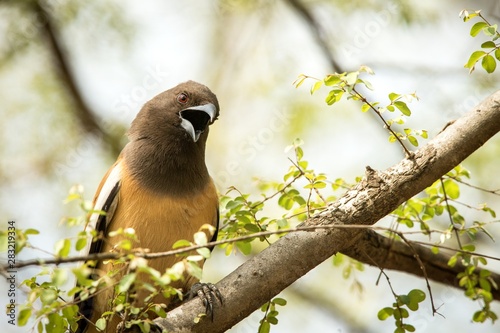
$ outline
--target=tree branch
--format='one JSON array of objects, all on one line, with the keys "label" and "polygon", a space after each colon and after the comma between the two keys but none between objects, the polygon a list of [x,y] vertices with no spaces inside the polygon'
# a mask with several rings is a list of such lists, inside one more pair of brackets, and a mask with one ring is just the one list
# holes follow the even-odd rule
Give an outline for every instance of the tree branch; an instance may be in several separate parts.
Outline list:
[{"label": "tree branch", "polygon": [[[424,278],[423,270],[416,264],[415,255],[419,256],[425,267],[429,279],[454,287],[461,288],[458,284],[457,274],[465,270],[465,266],[458,262],[451,268],[447,263],[451,257],[442,253],[436,254],[426,247],[413,243],[412,244],[414,251],[403,242],[393,240],[368,229],[364,231],[359,243],[355,244],[352,248],[346,249],[342,253],[361,262],[384,269],[390,269],[408,273]],[[492,289],[491,292],[494,299],[500,301],[500,290]],[[500,275],[492,272],[491,278],[500,286]]]},{"label": "tree branch", "polygon": [[305,21],[308,24],[313,35],[330,65],[332,69],[336,72],[341,73],[343,72],[342,68],[335,59],[328,45],[326,38],[326,34],[321,26],[314,17],[308,8],[299,0],[286,0],[290,5]]},{"label": "tree branch", "polygon": [[33,1],[34,12],[41,18],[41,21],[45,23],[40,25],[41,33],[46,36],[47,44],[48,48],[53,60],[54,66],[62,83],[63,88],[68,90],[68,94],[75,105],[73,109],[83,128],[86,132],[97,135],[102,138],[104,142],[108,145],[114,155],[118,155],[121,150],[118,140],[111,136],[101,125],[85,101],[79,89],[67,59],[67,54],[57,35],[57,30],[53,20],[46,4],[42,0]]},{"label": "tree branch", "polygon": [[[500,90],[489,97],[473,110],[457,120],[415,153],[411,159],[404,159],[399,163],[384,171],[376,171],[367,166],[365,176],[360,183],[335,202],[330,205],[328,210],[307,220],[304,225],[353,224],[372,225],[395,209],[402,203],[423,190],[470,155],[500,130]],[[266,249],[246,262],[217,284],[225,300],[224,309],[216,308],[215,321],[205,320],[196,325],[193,320],[197,315],[205,311],[199,299],[194,299],[169,312],[165,319],[159,318],[155,319],[156,324],[172,332],[223,332],[240,321],[299,278],[332,255],[338,252],[347,252],[362,243],[365,232],[361,229],[322,229],[315,232],[302,231],[288,234]]]}]

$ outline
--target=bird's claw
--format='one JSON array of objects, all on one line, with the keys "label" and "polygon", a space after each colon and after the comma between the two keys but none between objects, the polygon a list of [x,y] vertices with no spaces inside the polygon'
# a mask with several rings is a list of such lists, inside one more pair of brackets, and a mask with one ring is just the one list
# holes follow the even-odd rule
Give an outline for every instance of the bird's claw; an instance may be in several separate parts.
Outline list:
[{"label": "bird's claw", "polygon": [[210,283],[202,283],[198,282],[193,285],[189,293],[188,299],[192,298],[197,295],[202,301],[205,308],[205,312],[207,316],[210,316],[212,321],[214,320],[214,303],[217,299],[222,306],[223,304],[223,299],[222,295],[218,289],[214,284]]}]

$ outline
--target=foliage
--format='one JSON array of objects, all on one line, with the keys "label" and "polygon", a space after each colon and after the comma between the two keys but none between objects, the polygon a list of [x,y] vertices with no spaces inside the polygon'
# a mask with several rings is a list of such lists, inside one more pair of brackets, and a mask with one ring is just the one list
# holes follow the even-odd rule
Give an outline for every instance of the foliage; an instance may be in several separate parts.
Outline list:
[{"label": "foliage", "polygon": [[277,317],[279,313],[276,309],[276,306],[284,306],[288,303],[285,299],[277,297],[268,302],[261,307],[261,311],[264,312],[264,318],[260,321],[260,325],[257,333],[269,333],[270,331],[271,325],[277,325],[278,321]]},{"label": "foliage", "polygon": [[413,289],[406,295],[395,295],[396,300],[392,305],[392,307],[386,307],[382,309],[378,312],[378,316],[379,320],[385,320],[392,316],[394,317],[395,321],[396,328],[394,333],[415,332],[415,327],[412,325],[404,323],[404,320],[410,316],[408,310],[413,311],[417,311],[419,308],[419,304],[425,300],[426,296],[424,292],[417,289]]},{"label": "foliage", "polygon": [[478,18],[482,21],[477,22],[471,27],[470,34],[472,37],[476,37],[481,33],[489,39],[489,40],[481,44],[481,50],[478,50],[472,53],[464,67],[469,69],[470,74],[475,70],[475,66],[480,60],[482,68],[488,73],[493,73],[496,69],[497,61],[500,61],[500,43],[496,43],[500,36],[497,24],[492,24],[481,14],[481,10],[470,12],[467,10],[463,10],[460,14],[464,21],[466,22],[474,18]]}]

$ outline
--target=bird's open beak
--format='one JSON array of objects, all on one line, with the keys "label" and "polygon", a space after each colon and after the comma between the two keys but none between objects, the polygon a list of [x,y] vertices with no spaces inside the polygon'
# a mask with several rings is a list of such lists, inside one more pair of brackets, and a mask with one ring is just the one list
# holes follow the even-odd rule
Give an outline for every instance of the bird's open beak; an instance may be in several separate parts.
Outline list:
[{"label": "bird's open beak", "polygon": [[181,125],[186,131],[190,135],[194,142],[197,142],[201,134],[206,130],[207,126],[215,120],[217,111],[214,104],[209,103],[202,105],[196,106],[184,109],[179,113],[181,120]]}]

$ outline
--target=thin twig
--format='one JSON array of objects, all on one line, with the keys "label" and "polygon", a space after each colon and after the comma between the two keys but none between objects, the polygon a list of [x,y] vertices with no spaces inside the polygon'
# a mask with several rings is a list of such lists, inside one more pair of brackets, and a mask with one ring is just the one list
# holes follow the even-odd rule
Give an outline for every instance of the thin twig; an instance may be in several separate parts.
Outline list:
[{"label": "thin twig", "polygon": [[462,246],[461,241],[459,236],[459,232],[454,223],[453,220],[447,194],[446,191],[443,180],[443,176],[439,178],[444,198],[448,214],[450,220],[450,224],[454,231],[457,241],[459,248],[462,249]]},{"label": "thin twig", "polygon": [[[396,232],[389,228],[370,225],[340,225],[330,224],[326,225],[303,226],[294,228],[271,231],[265,231],[224,240],[209,242],[203,245],[194,245],[164,252],[148,253],[141,251],[135,251],[128,253],[123,253],[109,252],[62,258],[61,257],[42,259],[35,259],[15,262],[17,263],[11,267],[4,265],[0,266],[0,273],[5,272],[9,269],[20,268],[31,266],[71,263],[93,260],[99,261],[111,259],[124,259],[124,261],[129,261],[136,257],[147,259],[154,259],[169,256],[177,255],[193,251],[201,248],[212,247],[225,244],[257,238],[265,236],[305,231],[312,232],[319,230],[336,229],[367,229],[383,231]],[[436,244],[418,241],[411,241],[412,243],[430,246],[482,257],[500,261],[500,257],[496,257],[485,255],[475,252],[465,251],[460,249],[456,249]]]}]

